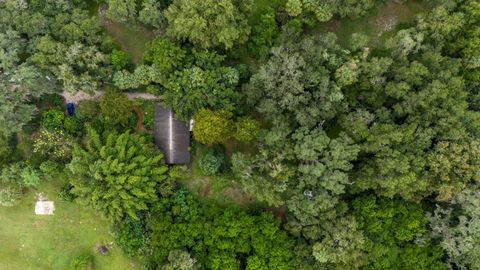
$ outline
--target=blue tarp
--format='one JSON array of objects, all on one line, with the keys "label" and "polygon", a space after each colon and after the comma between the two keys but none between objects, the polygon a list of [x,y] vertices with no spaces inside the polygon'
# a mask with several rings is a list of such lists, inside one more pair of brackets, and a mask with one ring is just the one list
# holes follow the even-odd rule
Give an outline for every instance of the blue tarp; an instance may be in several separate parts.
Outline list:
[{"label": "blue tarp", "polygon": [[74,116],[75,110],[75,105],[72,103],[67,103],[67,109],[69,116]]}]

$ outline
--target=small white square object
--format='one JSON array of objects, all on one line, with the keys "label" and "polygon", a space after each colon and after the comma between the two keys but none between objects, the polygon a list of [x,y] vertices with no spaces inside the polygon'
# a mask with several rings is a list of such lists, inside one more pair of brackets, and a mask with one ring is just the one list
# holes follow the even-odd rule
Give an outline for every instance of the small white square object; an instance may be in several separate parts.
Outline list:
[{"label": "small white square object", "polygon": [[35,207],[35,214],[38,215],[53,215],[55,210],[54,203],[53,201],[37,201]]}]

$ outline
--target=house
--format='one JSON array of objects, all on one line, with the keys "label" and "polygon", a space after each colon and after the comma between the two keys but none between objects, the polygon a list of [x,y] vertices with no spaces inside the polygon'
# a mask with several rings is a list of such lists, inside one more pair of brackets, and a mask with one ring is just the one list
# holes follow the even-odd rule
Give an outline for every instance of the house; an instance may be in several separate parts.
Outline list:
[{"label": "house", "polygon": [[190,133],[189,126],[185,123],[175,118],[175,115],[172,109],[165,108],[158,104],[157,104],[155,109],[154,126],[154,133],[155,143],[164,154],[166,164],[188,164],[190,160],[189,146],[190,142]]}]

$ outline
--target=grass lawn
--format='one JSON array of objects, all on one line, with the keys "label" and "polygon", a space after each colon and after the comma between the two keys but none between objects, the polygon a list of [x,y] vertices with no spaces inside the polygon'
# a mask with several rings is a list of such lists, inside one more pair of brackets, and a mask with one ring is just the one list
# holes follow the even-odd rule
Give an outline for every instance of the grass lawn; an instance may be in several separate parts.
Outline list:
[{"label": "grass lawn", "polygon": [[93,269],[97,270],[110,269],[114,270],[135,269],[140,269],[139,265],[123,256],[122,252],[114,245],[108,255],[99,255],[95,249],[97,244],[105,244],[114,241],[108,229],[108,223],[95,213],[82,207],[75,203],[61,202],[57,197],[58,184],[48,182],[41,185],[37,192],[41,192],[50,200],[55,201],[55,214],[51,216],[38,216],[34,215],[35,191],[29,191],[15,207],[0,207],[0,269],[17,270],[70,270],[70,262],[75,255],[88,253],[94,255]]}]

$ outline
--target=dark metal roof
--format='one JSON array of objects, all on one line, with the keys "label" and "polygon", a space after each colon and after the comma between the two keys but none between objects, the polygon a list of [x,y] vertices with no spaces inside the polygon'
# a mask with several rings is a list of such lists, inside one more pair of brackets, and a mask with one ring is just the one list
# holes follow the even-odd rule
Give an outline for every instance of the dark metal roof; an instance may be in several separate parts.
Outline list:
[{"label": "dark metal roof", "polygon": [[188,125],[180,120],[175,119],[174,113],[172,109],[167,109],[157,104],[155,112],[154,129],[155,144],[159,147],[164,154],[166,164],[188,164],[190,161],[190,154],[188,150],[190,141],[190,134]]}]

